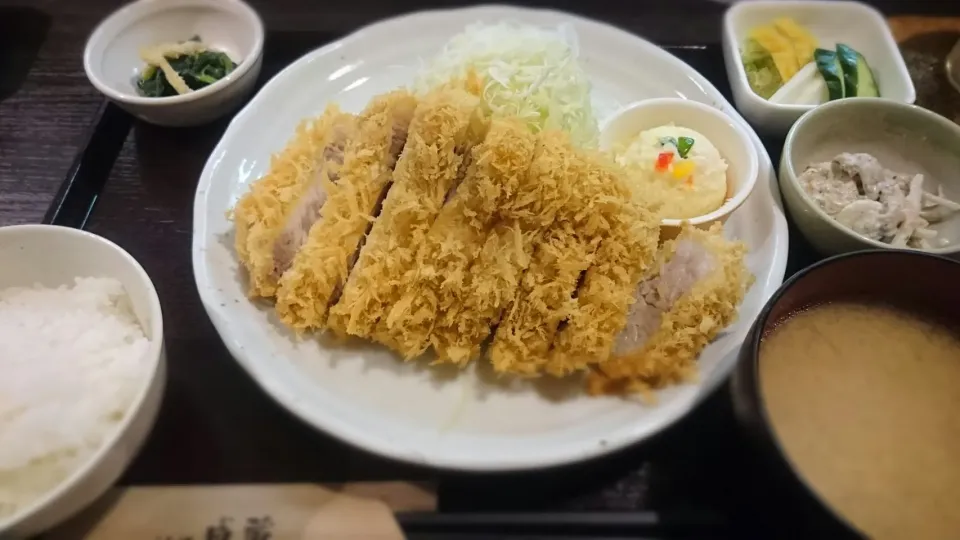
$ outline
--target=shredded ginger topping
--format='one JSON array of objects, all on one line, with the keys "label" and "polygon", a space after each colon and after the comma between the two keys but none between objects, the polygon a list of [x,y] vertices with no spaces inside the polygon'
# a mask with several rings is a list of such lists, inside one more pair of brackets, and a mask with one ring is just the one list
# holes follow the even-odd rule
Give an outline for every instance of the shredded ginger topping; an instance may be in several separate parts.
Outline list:
[{"label": "shredded ginger topping", "polygon": [[140,53],[141,59],[148,64],[161,69],[172,87],[181,95],[189,93],[193,91],[169,62],[167,58],[177,58],[181,56],[186,56],[209,50],[205,45],[197,41],[190,40],[180,43],[164,43],[156,46],[141,48]]},{"label": "shredded ginger topping", "polygon": [[579,51],[576,34],[571,26],[566,24],[548,29],[512,22],[502,22],[495,24],[475,23],[451,39],[440,53],[421,70],[416,82],[417,91],[424,92],[455,79],[468,79],[472,71],[484,79],[482,98],[485,106],[492,114],[519,117],[536,133],[546,129],[560,129],[568,132],[573,142],[580,146],[596,147],[598,130],[590,102],[590,82],[577,61]]}]

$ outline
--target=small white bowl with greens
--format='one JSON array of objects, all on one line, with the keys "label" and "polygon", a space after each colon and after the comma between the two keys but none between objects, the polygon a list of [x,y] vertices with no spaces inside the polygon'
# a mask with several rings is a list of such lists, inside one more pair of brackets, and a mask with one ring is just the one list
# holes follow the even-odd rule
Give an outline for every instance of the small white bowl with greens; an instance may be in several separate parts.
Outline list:
[{"label": "small white bowl with greens", "polygon": [[253,90],[261,67],[264,32],[260,18],[250,6],[240,0],[138,0],[117,10],[99,25],[88,40],[84,53],[84,68],[91,83],[107,97],[135,116],[149,123],[166,126],[189,126],[207,123],[238,107]]}]

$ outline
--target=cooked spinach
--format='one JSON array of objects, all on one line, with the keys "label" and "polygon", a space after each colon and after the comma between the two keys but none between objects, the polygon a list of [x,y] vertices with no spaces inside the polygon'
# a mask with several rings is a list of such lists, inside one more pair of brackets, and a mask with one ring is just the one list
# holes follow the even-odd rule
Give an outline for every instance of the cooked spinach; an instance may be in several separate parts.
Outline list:
[{"label": "cooked spinach", "polygon": [[[189,88],[196,90],[212,84],[226,76],[236,68],[236,64],[224,53],[209,50],[194,54],[175,57],[166,57],[171,66],[180,76]],[[176,91],[169,83],[162,69],[151,65],[146,68],[137,84],[141,94],[146,97],[162,97],[178,95]]]}]

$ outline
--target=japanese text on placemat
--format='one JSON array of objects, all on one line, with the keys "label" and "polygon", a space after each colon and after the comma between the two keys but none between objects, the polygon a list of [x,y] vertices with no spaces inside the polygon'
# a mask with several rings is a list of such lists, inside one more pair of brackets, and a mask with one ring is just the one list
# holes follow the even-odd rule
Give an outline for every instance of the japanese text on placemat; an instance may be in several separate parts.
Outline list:
[{"label": "japanese text on placemat", "polygon": [[207,527],[202,535],[164,535],[156,536],[153,540],[272,540],[273,520],[268,516],[263,517],[248,517],[242,526],[234,526],[234,519],[230,517],[221,517],[218,522]]}]

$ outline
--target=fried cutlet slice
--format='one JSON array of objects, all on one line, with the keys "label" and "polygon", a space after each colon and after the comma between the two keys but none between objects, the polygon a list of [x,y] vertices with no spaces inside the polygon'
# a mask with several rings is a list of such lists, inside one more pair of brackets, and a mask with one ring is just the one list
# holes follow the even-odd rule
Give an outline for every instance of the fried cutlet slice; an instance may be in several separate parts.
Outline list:
[{"label": "fried cutlet slice", "polygon": [[744,259],[747,250],[742,243],[729,241],[723,237],[721,224],[715,224],[707,231],[687,225],[676,239],[666,242],[658,254],[656,261],[634,292],[635,303],[630,308],[626,326],[616,338],[611,358],[599,364],[588,380],[588,389],[593,393],[614,393],[626,391],[646,391],[689,380],[696,376],[696,359],[702,351],[722,329],[735,321],[738,307],[754,278],[745,266]]},{"label": "fried cutlet slice", "polygon": [[541,373],[560,323],[569,316],[576,301],[573,297],[581,276],[591,264],[600,238],[586,238],[575,229],[571,220],[559,219],[537,241],[531,263],[524,275],[514,299],[505,311],[497,329],[490,351],[490,360],[496,372],[535,377]]},{"label": "fried cutlet slice", "polygon": [[647,267],[654,262],[659,238],[659,219],[657,213],[645,205],[633,194],[622,176],[622,171],[600,155],[592,154],[589,158],[590,166],[587,173],[581,180],[587,190],[599,192],[583,211],[587,230],[593,228],[601,237],[593,261],[576,292],[576,301],[562,328],[557,333],[549,358],[544,367],[546,372],[555,376],[563,376],[608,359],[616,336],[625,326],[627,314],[632,302],[632,293]]},{"label": "fried cutlet slice", "polygon": [[458,309],[464,295],[468,269],[483,247],[503,199],[517,191],[517,186],[525,174],[533,155],[535,138],[523,123],[515,119],[495,118],[491,122],[485,141],[472,150],[472,162],[466,177],[443,208],[418,250],[416,263],[406,278],[403,297],[392,306],[384,325],[379,325],[373,337],[407,358],[416,357],[425,351],[438,316]]},{"label": "fried cutlet slice", "polygon": [[550,350],[560,324],[572,314],[577,306],[575,295],[582,276],[593,262],[599,244],[613,227],[610,218],[618,213],[597,211],[616,202],[623,193],[617,189],[618,182],[609,182],[610,172],[605,170],[602,163],[594,160],[594,155],[577,152],[567,146],[561,146],[556,153],[566,157],[565,165],[551,172],[554,177],[568,180],[557,184],[558,190],[567,194],[553,224],[544,230],[535,247],[532,262],[525,274],[515,297],[500,323],[490,350],[490,359],[496,372],[528,376],[540,375],[550,360]]},{"label": "fried cutlet slice", "polygon": [[369,225],[375,218],[381,201],[390,185],[395,164],[404,146],[417,100],[406,91],[395,91],[375,98],[359,116],[357,136],[348,144],[337,183],[326,182],[327,199],[322,208],[321,217],[311,228],[307,240],[295,256],[291,267],[281,277],[277,291],[277,313],[283,323],[298,331],[321,328],[325,323],[329,305],[336,300],[348,276]]},{"label": "fried cutlet slice", "polygon": [[529,375],[538,374],[545,361],[558,325],[568,316],[570,304],[581,275],[588,267],[599,240],[590,240],[581,222],[589,217],[587,199],[590,194],[582,189],[580,179],[587,174],[589,163],[573,149],[562,132],[545,132],[540,139],[540,153],[532,164],[529,177],[544,187],[538,196],[540,208],[531,208],[533,215],[539,210],[554,218],[535,240],[530,264],[523,276],[513,298],[504,311],[489,352],[490,359],[496,372]]},{"label": "fried cutlet slice", "polygon": [[275,244],[294,213],[298,213],[299,203],[324,174],[333,174],[341,161],[345,144],[354,132],[355,117],[340,111],[336,105],[330,105],[320,117],[300,124],[294,136],[284,150],[272,157],[268,172],[250,186],[249,191],[238,201],[232,213],[236,229],[235,246],[241,263],[249,274],[249,297],[271,297],[275,294],[279,275],[276,271]]},{"label": "fried cutlet slice", "polygon": [[482,345],[507,308],[515,301],[521,280],[530,265],[536,241],[544,230],[552,226],[559,211],[567,205],[576,189],[579,173],[576,168],[581,162],[571,147],[567,136],[563,132],[549,131],[541,134],[537,141],[530,166],[517,184],[517,190],[506,196],[498,211],[498,222],[489,234],[479,255],[470,268],[464,289],[465,293],[458,311],[448,312],[439,317],[433,333],[432,343],[439,361],[463,365],[480,355]]},{"label": "fried cutlet slice", "polygon": [[513,298],[529,262],[536,231],[525,230],[518,220],[505,221],[501,220],[490,231],[476,259],[467,273],[464,285],[458,293],[459,301],[453,309],[440,313],[431,336],[431,343],[436,353],[438,363],[450,363],[462,366],[479,356],[482,344],[498,320],[503,309]]},{"label": "fried cutlet slice", "polygon": [[394,172],[393,185],[382,205],[382,209],[367,238],[339,302],[331,308],[327,327],[341,335],[371,336],[379,320],[386,317],[386,311],[398,301],[404,290],[405,277],[414,267],[417,251],[440,212],[448,193],[462,180],[467,171],[469,151],[483,140],[488,125],[478,97],[462,90],[446,89],[426,95],[416,109],[405,148]]},{"label": "fried cutlet slice", "polygon": [[310,180],[296,204],[287,215],[285,224],[281,229],[274,243],[273,253],[274,267],[274,278],[279,279],[290,267],[296,254],[306,241],[311,228],[320,219],[323,206],[328,198],[327,185],[337,183],[344,160],[344,155],[347,142],[356,135],[357,123],[355,115],[341,114],[331,132],[330,141],[323,150],[322,165]]}]

